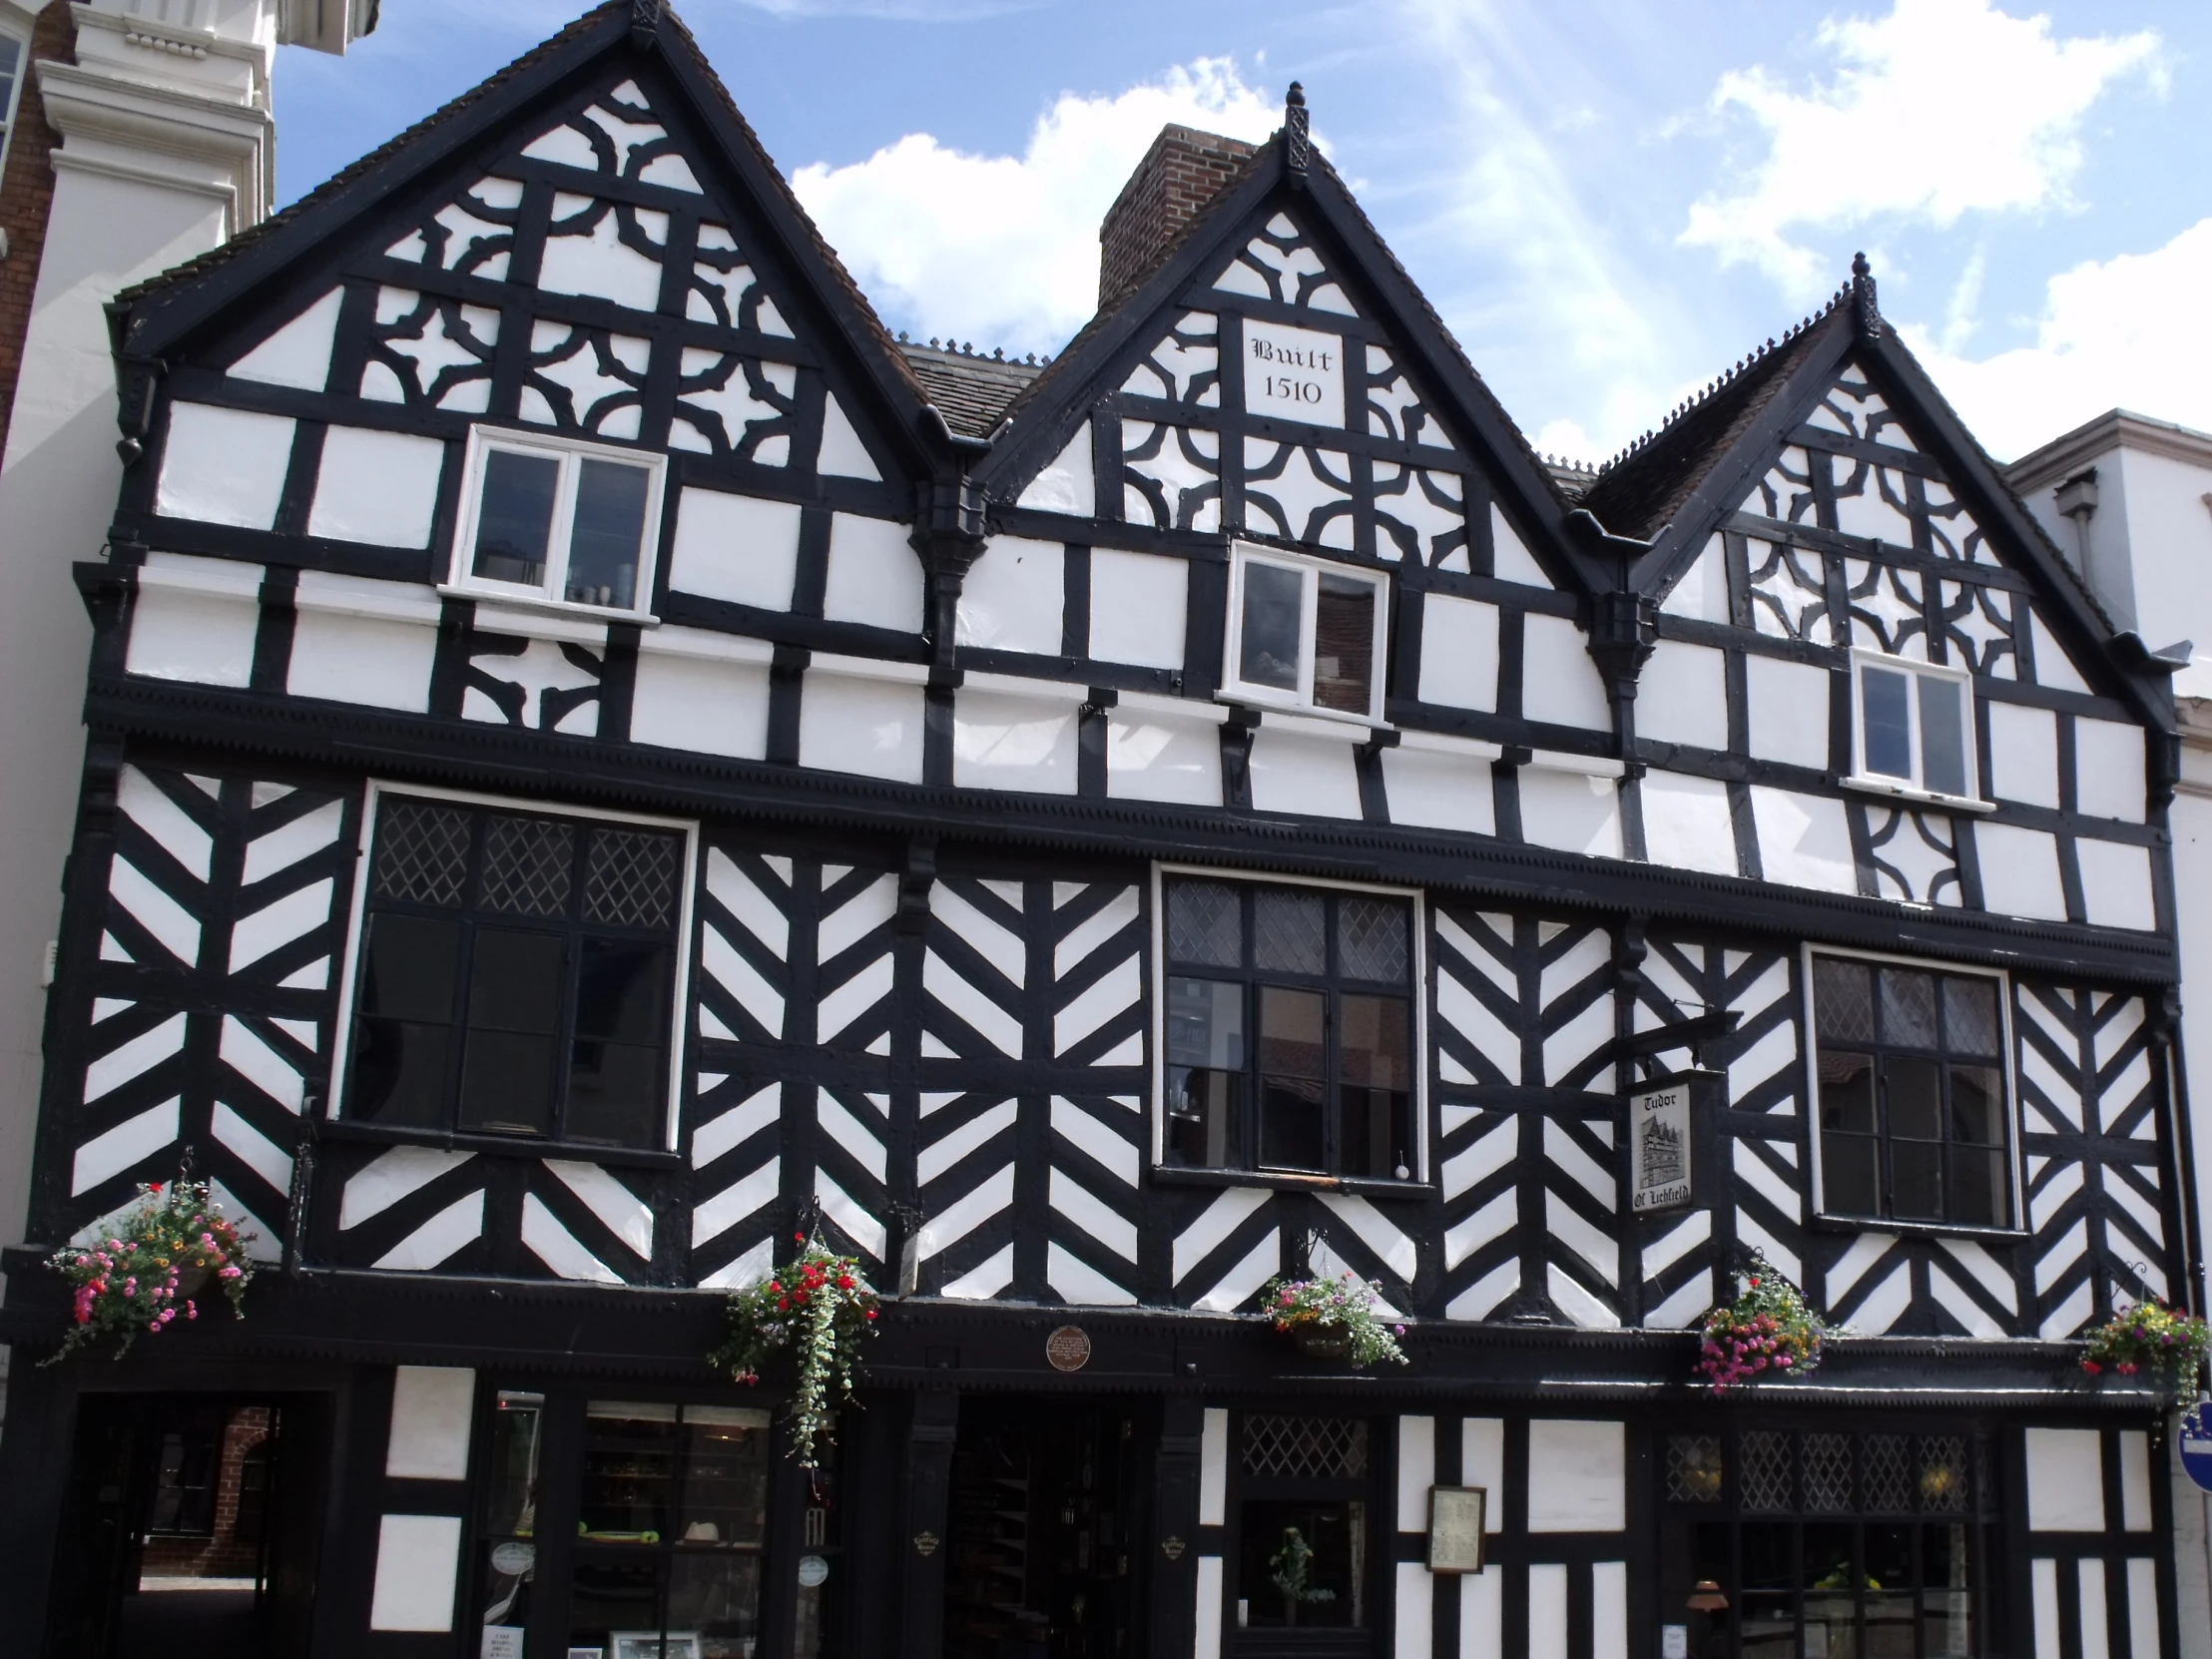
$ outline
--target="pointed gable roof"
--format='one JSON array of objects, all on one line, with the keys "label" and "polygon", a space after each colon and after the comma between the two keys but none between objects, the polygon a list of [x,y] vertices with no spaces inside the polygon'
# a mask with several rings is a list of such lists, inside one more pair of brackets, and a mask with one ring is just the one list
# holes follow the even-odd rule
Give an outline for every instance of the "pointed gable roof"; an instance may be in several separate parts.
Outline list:
[{"label": "pointed gable roof", "polygon": [[347,167],[292,205],[202,256],[124,290],[110,307],[118,353],[151,358],[288,270],[342,240],[349,229],[534,110],[617,55],[648,52],[673,79],[695,123],[742,185],[784,258],[829,308],[864,377],[899,417],[891,423],[896,440],[915,445],[930,428],[920,412],[929,395],[863,293],[799,201],[688,29],[671,10],[648,27],[633,0],[605,0],[487,79]]}]

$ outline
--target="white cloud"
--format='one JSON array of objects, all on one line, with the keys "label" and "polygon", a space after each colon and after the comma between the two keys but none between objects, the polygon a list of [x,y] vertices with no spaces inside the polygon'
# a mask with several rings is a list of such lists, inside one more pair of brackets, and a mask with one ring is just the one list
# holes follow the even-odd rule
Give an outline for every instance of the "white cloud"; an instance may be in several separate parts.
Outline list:
[{"label": "white cloud", "polygon": [[1710,102],[1717,115],[1739,110],[1764,130],[1768,151],[1740,188],[1717,191],[1692,205],[1681,243],[1714,249],[1725,264],[1750,263],[1770,272],[1803,299],[1825,288],[1830,258],[1791,239],[1793,228],[1841,229],[1887,219],[1948,228],[1969,212],[2016,212],[2069,205],[2069,187],[2083,160],[2079,136],[2083,115],[2116,80],[2136,70],[2158,76],[2156,33],[2056,39],[2046,17],[2010,18],[1983,0],[1897,0],[1889,17],[1823,21],[1815,42],[1841,65],[1833,79],[1795,92],[1763,65],[1723,75]]},{"label": "white cloud", "polygon": [[1233,59],[1205,57],[1111,98],[1063,94],[1037,122],[1021,156],[979,156],[945,148],[928,134],[910,134],[862,161],[839,169],[817,164],[799,169],[793,187],[860,283],[887,316],[921,334],[951,336],[1019,350],[1057,350],[1096,308],[1099,223],[1162,126],[1175,122],[1259,143],[1280,125],[1280,104],[1243,83]]},{"label": "white cloud", "polygon": [[2212,291],[2212,218],[2207,218],[2153,252],[2082,264],[2050,278],[2034,342],[1978,360],[1951,353],[1937,334],[1922,325],[1901,325],[1901,331],[1979,440],[2000,459],[2016,457],[2113,407],[2212,431],[2212,331],[2199,324],[2205,294]]}]

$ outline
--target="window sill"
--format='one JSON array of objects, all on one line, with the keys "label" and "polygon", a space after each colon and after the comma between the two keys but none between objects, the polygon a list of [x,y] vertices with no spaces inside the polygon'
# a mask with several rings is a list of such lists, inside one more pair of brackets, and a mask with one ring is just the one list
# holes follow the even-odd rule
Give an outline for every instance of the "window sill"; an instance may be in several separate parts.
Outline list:
[{"label": "window sill", "polygon": [[502,607],[559,618],[608,624],[624,623],[647,627],[659,627],[662,619],[645,611],[596,606],[512,590],[446,582],[438,584],[436,590],[441,597],[466,600],[485,606]]},{"label": "window sill", "polygon": [[519,1135],[505,1135],[392,1126],[341,1118],[321,1119],[315,1126],[316,1137],[326,1140],[435,1147],[439,1149],[518,1158],[551,1158],[619,1167],[675,1170],[685,1166],[678,1152],[618,1147],[603,1144],[562,1142]]},{"label": "window sill", "polygon": [[1226,688],[1215,693],[1215,701],[1230,707],[1246,709],[1262,714],[1263,724],[1283,731],[1353,743],[1363,742],[1372,733],[1393,729],[1385,720],[1334,710],[1267,699],[1242,689]]},{"label": "window sill", "polygon": [[1854,774],[1839,779],[1841,787],[1862,793],[1883,796],[1941,808],[1945,810],[1979,815],[1995,811],[1995,804],[1972,798],[1965,798],[1922,790],[1910,785],[1886,779]]},{"label": "window sill", "polygon": [[1435,1183],[1425,1181],[1308,1175],[1283,1172],[1202,1169],[1154,1164],[1149,1172],[1156,1184],[1210,1188],[1262,1188],[1278,1191],[1337,1193],[1386,1201],[1427,1201],[1436,1195]]},{"label": "window sill", "polygon": [[2004,1244],[2022,1243],[2032,1237],[2025,1228],[1977,1226],[1930,1222],[1893,1221],[1882,1218],[1816,1213],[1809,1224],[1814,1230],[1832,1234],[1843,1233],[1860,1234],[1875,1232],[1904,1237],[1968,1239]]}]

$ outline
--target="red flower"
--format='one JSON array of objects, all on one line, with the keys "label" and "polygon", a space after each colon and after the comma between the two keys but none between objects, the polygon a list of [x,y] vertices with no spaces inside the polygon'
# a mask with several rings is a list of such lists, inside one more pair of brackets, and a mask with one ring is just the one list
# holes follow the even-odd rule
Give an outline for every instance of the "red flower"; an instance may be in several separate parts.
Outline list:
[{"label": "red flower", "polygon": [[848,1274],[838,1276],[837,1289],[850,1292],[854,1287],[854,1279]]},{"label": "red flower", "polygon": [[2085,1359],[2082,1363],[2082,1369],[2092,1375],[2100,1375],[2103,1368],[2095,1362]]},{"label": "red flower", "polygon": [[873,1322],[877,1317],[877,1312],[873,1309],[868,1309],[865,1314],[866,1320]]},{"label": "red flower", "polygon": [[1752,1276],[1748,1281],[1749,1286],[1755,1289],[1759,1287],[1761,1283],[1761,1279],[1756,1276]]}]

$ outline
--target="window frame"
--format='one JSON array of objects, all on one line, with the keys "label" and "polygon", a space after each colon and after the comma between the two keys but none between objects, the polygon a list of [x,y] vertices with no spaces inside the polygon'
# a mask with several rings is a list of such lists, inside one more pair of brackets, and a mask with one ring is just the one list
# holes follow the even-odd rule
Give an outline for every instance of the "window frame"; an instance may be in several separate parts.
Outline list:
[{"label": "window frame", "polygon": [[[472,423],[464,455],[461,498],[442,594],[549,610],[568,615],[659,624],[652,608],[663,536],[669,457],[662,451],[629,448],[532,429]],[[573,601],[562,596],[571,556],[578,482],[585,459],[599,459],[646,470],[648,482],[633,603],[627,607]],[[490,453],[497,451],[555,459],[560,466],[543,584],[534,586],[476,576],[470,568],[481,514],[484,475]]]},{"label": "window frame", "polygon": [[[1170,1183],[1305,1190],[1333,1189],[1383,1196],[1420,1196],[1434,1187],[1436,1177],[1429,1103],[1431,1097],[1427,1017],[1429,996],[1424,893],[1421,889],[1324,878],[1291,878],[1271,873],[1168,861],[1154,861],[1150,881],[1151,1061],[1150,1165],[1153,1175]],[[1410,1066],[1414,1153],[1411,1177],[1404,1179],[1248,1168],[1212,1168],[1171,1164],[1166,1157],[1167,1119],[1167,1024],[1166,885],[1171,875],[1266,886],[1358,893],[1410,901],[1410,955],[1406,993],[1410,1003]]]},{"label": "window frame", "polygon": [[[2010,974],[2008,970],[1807,942],[1800,948],[1801,1016],[1803,1023],[1808,1146],[1813,1224],[1826,1230],[1879,1231],[1915,1235],[2016,1240],[2031,1234],[2025,1212],[2022,1136],[2023,1122],[2016,1072],[2016,1038]],[[2011,1225],[2000,1227],[1968,1223],[1861,1216],[1829,1209],[1825,1188],[1824,1139],[1820,1118],[1819,1038],[1814,963],[1821,956],[1941,974],[1990,979],[1997,988],[2001,1054],[1998,1063],[2004,1096],[2001,1116],[2005,1131],[2004,1153]],[[1878,1119],[1877,1144],[1887,1151],[1890,1139],[1886,1121]]]},{"label": "window frame", "polygon": [[[1845,788],[1940,804],[1954,810],[1977,813],[1994,811],[1993,804],[1979,796],[1980,782],[1977,704],[1972,671],[1954,665],[1925,662],[1853,646],[1851,650],[1851,695],[1852,773],[1841,781]],[[1916,682],[1909,703],[1913,775],[1910,780],[1870,771],[1867,760],[1867,722],[1865,716],[1865,674],[1870,668],[1903,675]],[[1925,747],[1918,679],[1936,678],[1958,685],[1961,693],[1961,737],[1963,770],[1970,793],[1958,796],[1925,787]]]},{"label": "window frame", "polygon": [[[4,96],[0,96],[0,175],[4,173],[16,128],[24,86],[33,71],[32,40],[29,32],[10,27],[0,18],[0,41],[11,42],[16,46],[18,54],[13,77]],[[0,239],[0,257],[6,254],[4,239]]]},{"label": "window frame", "polygon": [[[371,778],[364,792],[338,989],[328,1086],[319,1112],[324,1123],[383,1139],[469,1146],[481,1149],[511,1149],[518,1156],[541,1157],[568,1150],[593,1162],[620,1164],[626,1159],[673,1157],[681,1152],[691,1013],[689,986],[692,975],[700,829],[695,821],[566,806]],[[387,794],[481,809],[675,832],[682,838],[662,1134],[655,1145],[630,1147],[474,1131],[450,1125],[440,1128],[388,1125],[350,1116],[344,1109],[375,836],[380,801]]]},{"label": "window frame", "polygon": [[[1391,586],[1390,573],[1237,538],[1231,542],[1220,700],[1254,705],[1312,717],[1374,727],[1386,726],[1383,716],[1387,675]],[[1365,715],[1321,706],[1314,701],[1319,585],[1323,575],[1339,576],[1371,586],[1377,594],[1369,707]],[[1295,570],[1301,575],[1301,644],[1298,690],[1294,693],[1243,681],[1240,670],[1246,572],[1254,563]]]}]

